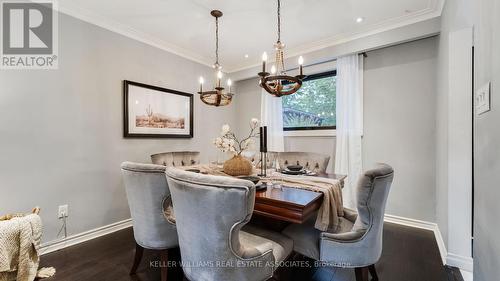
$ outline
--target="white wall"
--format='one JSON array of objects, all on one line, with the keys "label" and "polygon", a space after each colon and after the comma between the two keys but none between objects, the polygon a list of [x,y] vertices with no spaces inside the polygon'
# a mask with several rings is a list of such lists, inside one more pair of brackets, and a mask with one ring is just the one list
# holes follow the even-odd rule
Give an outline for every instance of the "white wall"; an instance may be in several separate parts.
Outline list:
[{"label": "white wall", "polygon": [[436,140],[437,144],[436,161],[437,177],[436,182],[437,214],[437,222],[450,256],[456,256],[452,259],[448,259],[448,263],[455,266],[471,267],[471,208],[471,153],[470,149],[472,145],[471,134],[471,79],[470,58],[471,38],[460,34],[465,29],[469,29],[473,27],[472,14],[472,1],[466,0],[452,0],[446,2],[442,16],[442,29],[439,39],[439,46],[437,108],[437,118],[436,123],[437,131]]},{"label": "white wall", "polygon": [[[385,161],[395,167],[396,173],[394,185],[388,202],[387,213],[426,221],[435,222],[435,162],[434,158],[435,132],[436,71],[437,65],[437,37],[427,39],[369,52],[365,62],[365,94],[364,98],[365,112],[365,129],[363,158],[366,169],[376,162]],[[235,100],[238,127],[247,126],[249,118],[260,115],[260,89],[257,78],[239,81],[236,84],[237,94]],[[299,150],[329,154],[332,158],[330,165],[335,162],[335,137],[287,137],[285,141],[286,150]]]},{"label": "white wall", "polygon": [[117,34],[61,14],[59,26],[59,69],[30,71],[0,70],[0,208],[0,214],[29,211],[33,206],[40,206],[45,229],[44,241],[54,240],[61,225],[57,218],[58,205],[69,203],[68,231],[70,235],[130,218],[129,210],[120,174],[120,163],[127,160],[150,163],[149,155],[156,152],[190,149],[202,151],[202,157],[204,161],[216,153],[210,140],[219,134],[221,124],[235,118],[234,106],[218,108],[205,106],[195,95],[194,130],[194,139],[122,139],[123,118],[122,107],[122,81],[126,79],[193,93],[197,88],[197,77],[212,75],[212,69]]},{"label": "white wall", "polygon": [[471,231],[472,227],[472,74],[472,43],[473,37],[472,28],[467,28],[449,33],[449,42],[450,46],[449,59],[448,127],[448,229],[449,233],[448,240],[449,265],[467,268],[462,263],[452,260],[455,256],[459,259],[468,258],[468,269],[472,271],[472,254],[471,243],[472,235]]}]

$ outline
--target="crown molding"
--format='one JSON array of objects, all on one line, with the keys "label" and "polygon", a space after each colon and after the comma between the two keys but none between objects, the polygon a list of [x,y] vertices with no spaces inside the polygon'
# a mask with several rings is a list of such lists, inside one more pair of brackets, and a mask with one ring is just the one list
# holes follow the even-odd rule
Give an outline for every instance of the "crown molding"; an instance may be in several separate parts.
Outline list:
[{"label": "crown molding", "polygon": [[393,18],[367,26],[362,30],[357,32],[345,33],[295,47],[288,50],[290,56],[297,56],[347,42],[366,37],[405,26],[428,20],[437,17],[441,16],[442,11],[445,0],[428,0],[428,8],[415,12],[404,15],[399,17]]},{"label": "crown molding", "polygon": [[[417,12],[394,18],[374,24],[366,26],[362,31],[340,34],[332,37],[301,45],[286,50],[287,58],[295,57],[344,43],[358,39],[370,36],[409,25],[428,20],[441,16],[445,0],[429,0],[428,8]],[[260,61],[251,65],[243,64],[233,67],[228,67],[228,73],[233,73],[262,65]]]},{"label": "crown molding", "polygon": [[213,62],[211,62],[211,58],[201,56],[195,52],[186,49],[157,38],[146,33],[142,32],[113,20],[106,18],[101,15],[65,2],[61,1],[57,10],[59,12],[100,27],[127,37],[143,43],[160,49],[171,53],[195,62],[207,66],[212,67]]},{"label": "crown molding", "polygon": [[[57,10],[62,13],[130,38],[171,53],[206,66],[212,67],[212,58],[208,57],[202,56],[195,52],[157,38],[148,34],[125,25],[88,10],[66,2],[61,1]],[[428,8],[402,16],[366,26],[360,31],[349,33],[345,33],[288,49],[287,54],[288,58],[309,53],[333,46],[351,41],[408,25],[427,20],[440,16],[442,12],[445,0],[428,0]],[[260,65],[260,62],[242,64],[231,66],[231,65],[225,67],[228,74],[255,67]]]}]

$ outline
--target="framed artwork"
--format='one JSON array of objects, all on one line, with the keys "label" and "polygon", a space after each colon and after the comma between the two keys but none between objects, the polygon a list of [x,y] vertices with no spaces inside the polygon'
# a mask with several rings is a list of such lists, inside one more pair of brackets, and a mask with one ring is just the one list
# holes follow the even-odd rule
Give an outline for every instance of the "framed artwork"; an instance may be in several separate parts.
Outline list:
[{"label": "framed artwork", "polygon": [[139,83],[125,80],[124,83],[124,138],[193,138],[193,95],[191,94],[164,88]]}]

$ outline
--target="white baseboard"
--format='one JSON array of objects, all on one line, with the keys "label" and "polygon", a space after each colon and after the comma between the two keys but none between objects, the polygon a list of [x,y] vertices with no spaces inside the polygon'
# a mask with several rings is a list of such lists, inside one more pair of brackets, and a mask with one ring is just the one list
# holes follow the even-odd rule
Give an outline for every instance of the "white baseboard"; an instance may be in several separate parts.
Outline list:
[{"label": "white baseboard", "polygon": [[[457,267],[468,272],[472,272],[473,268],[473,258],[461,256],[447,252],[444,241],[438,226],[436,223],[429,222],[392,215],[385,215],[385,221],[391,223],[422,229],[433,231],[435,236],[442,260],[443,264]],[[42,255],[62,249],[115,232],[132,226],[131,218],[115,223],[94,229],[59,240],[48,242],[41,245],[41,249],[40,251]]]},{"label": "white baseboard", "polygon": [[435,235],[436,241],[438,245],[443,264],[444,265],[448,264],[447,261],[448,252],[447,251],[446,245],[443,238],[439,228],[437,224],[436,223],[436,228],[433,230]]},{"label": "white baseboard", "polygon": [[97,228],[81,233],[69,236],[63,239],[54,241],[47,242],[42,244],[40,250],[41,255],[47,254],[68,247],[112,233],[132,226],[132,222],[130,218],[125,220],[121,221],[108,225]]},{"label": "white baseboard", "polygon": [[468,271],[460,270],[461,273],[464,281],[473,281],[473,273]]},{"label": "white baseboard", "polygon": [[423,229],[434,231],[437,227],[437,224],[435,223],[413,219],[392,215],[386,214],[384,220],[384,221],[401,225]]},{"label": "white baseboard", "polygon": [[441,257],[443,265],[447,265],[457,267],[462,270],[470,272],[473,272],[473,260],[471,257],[467,257],[458,255],[452,253],[448,253],[441,233],[437,224],[435,223],[412,219],[393,215],[385,215],[384,221],[401,225],[422,229],[429,230],[434,232],[435,237]]},{"label": "white baseboard", "polygon": [[447,258],[446,264],[452,266],[456,267],[465,271],[472,272],[473,272],[473,259],[469,257],[459,256],[461,255],[456,255],[452,253],[448,253]]}]

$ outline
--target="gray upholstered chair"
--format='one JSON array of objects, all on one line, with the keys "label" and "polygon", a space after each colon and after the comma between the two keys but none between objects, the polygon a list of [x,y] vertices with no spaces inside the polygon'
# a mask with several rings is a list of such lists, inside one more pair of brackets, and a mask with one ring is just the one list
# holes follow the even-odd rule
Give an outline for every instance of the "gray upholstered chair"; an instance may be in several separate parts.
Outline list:
[{"label": "gray upholstered chair", "polygon": [[325,173],[331,156],[316,153],[306,152],[279,152],[277,157],[280,165],[280,167],[284,168],[289,165],[299,165],[303,166],[307,169],[313,171],[317,173]]},{"label": "gray upholstered chair", "polygon": [[[255,185],[249,181],[225,177],[204,175],[184,171],[174,168],[168,168],[166,173],[172,196],[181,253],[183,264],[196,265],[205,264],[209,266],[198,266],[182,267],[187,279],[194,281],[243,280],[266,280],[272,276],[274,271],[274,262],[282,262],[291,253],[293,246],[292,240],[279,233],[270,231],[252,226],[244,226],[249,222],[254,208],[255,194]],[[217,261],[224,262],[221,266],[217,266]]]},{"label": "gray upholstered chair", "polygon": [[200,163],[200,152],[194,151],[180,151],[176,152],[167,152],[155,154],[151,155],[151,159],[153,164],[161,165],[170,167],[171,166],[186,166],[195,165]]},{"label": "gray upholstered chair", "polygon": [[[167,206],[170,199],[170,193],[165,176],[165,166],[124,162],[121,166],[122,173],[133,224],[134,237],[136,242],[136,246],[135,259],[129,274],[134,275],[140,263],[144,249],[155,250],[159,250],[162,263],[163,264],[168,262],[168,250],[178,246],[177,228],[166,220],[163,210]],[[161,267],[161,280],[166,280],[167,276],[167,267]]]},{"label": "gray upholstered chair", "polygon": [[286,228],[283,233],[294,240],[294,251],[314,259],[322,261],[334,266],[349,268],[355,268],[356,277],[357,281],[368,281],[368,271],[371,273],[373,280],[378,280],[374,264],[379,260],[382,250],[382,240],[384,217],[386,202],[393,179],[393,169],[389,165],[379,164],[376,168],[365,172],[359,179],[356,193],[358,214],[346,209],[336,233],[322,232],[314,228],[314,221],[301,225],[294,224]]},{"label": "gray upholstered chair", "polygon": [[[259,168],[261,167],[261,162],[260,164],[261,158],[261,153],[257,151],[258,152],[252,151],[245,151],[242,155],[254,165]],[[268,152],[267,155],[267,168],[272,168],[275,161],[279,153],[275,152]]]}]

